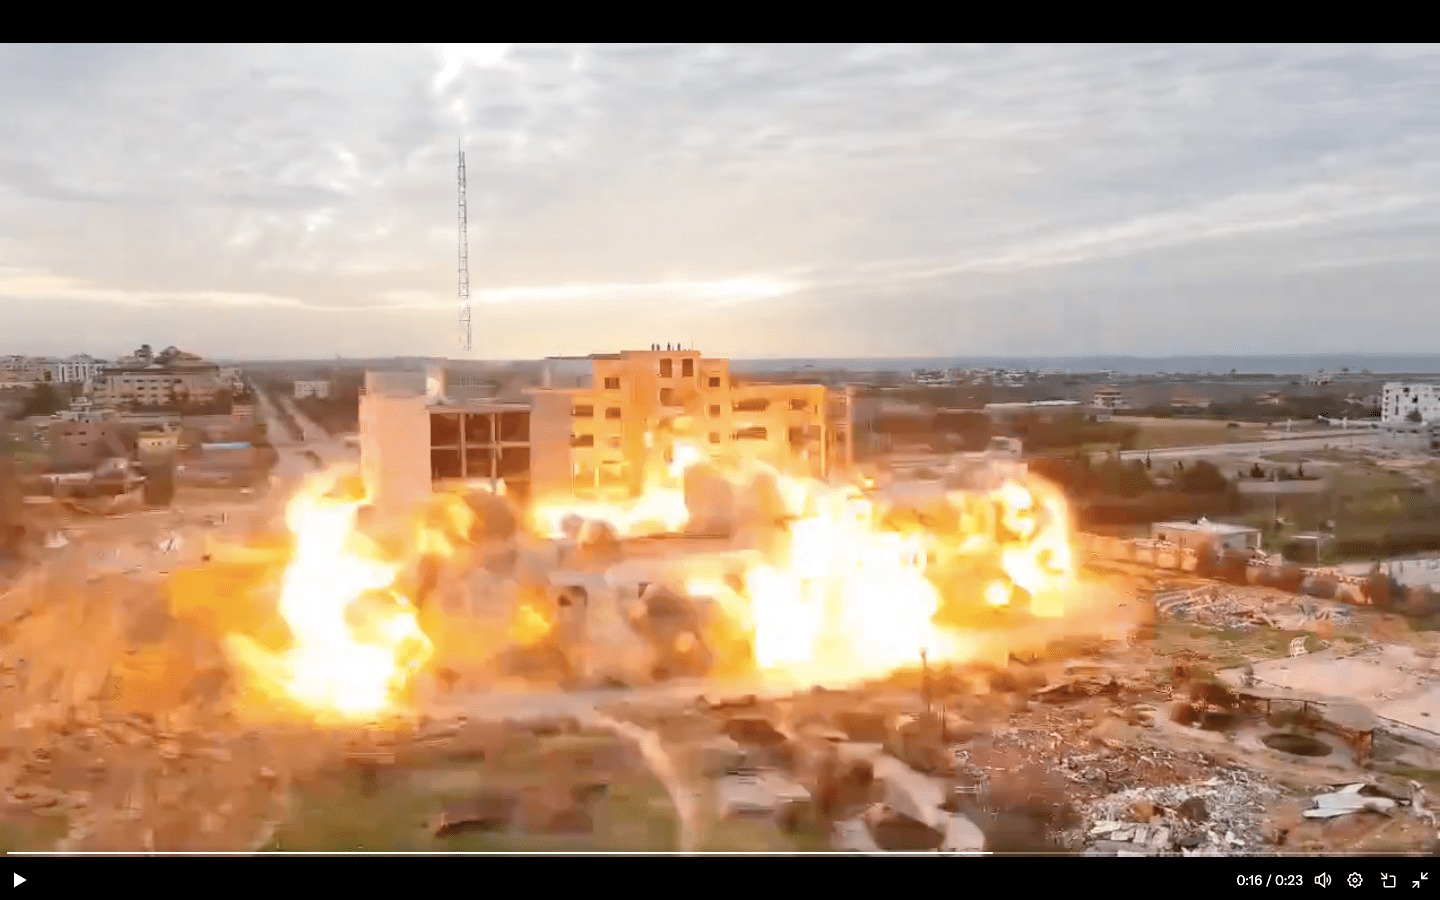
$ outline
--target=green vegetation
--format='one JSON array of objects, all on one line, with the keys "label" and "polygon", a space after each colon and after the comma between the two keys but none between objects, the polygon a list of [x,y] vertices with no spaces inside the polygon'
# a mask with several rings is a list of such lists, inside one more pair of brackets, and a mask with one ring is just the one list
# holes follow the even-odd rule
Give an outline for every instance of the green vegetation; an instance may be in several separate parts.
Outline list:
[{"label": "green vegetation", "polygon": [[1243,425],[1222,420],[1195,420],[1173,419],[1167,421],[1139,423],[1137,449],[1159,449],[1171,447],[1202,445],[1214,445],[1263,439],[1263,429],[1253,425]]},{"label": "green vegetation", "polygon": [[64,838],[69,832],[69,824],[67,816],[56,814],[29,814],[0,822],[0,853],[19,852],[42,852],[52,850],[57,842]]},{"label": "green vegetation", "polygon": [[1083,453],[1068,457],[1031,460],[1031,470],[1062,487],[1076,507],[1081,527],[1111,529],[1117,526],[1148,524],[1157,521],[1231,515],[1240,511],[1239,496],[1229,480],[1212,464],[1202,460],[1187,467],[1179,464],[1169,472],[1169,485],[1162,485],[1155,479],[1160,473],[1140,460],[1123,461],[1113,458],[1093,461]]},{"label": "green vegetation", "polygon": [[1307,652],[1321,649],[1322,642],[1314,633],[1261,627],[1239,628],[1223,628],[1174,620],[1155,623],[1155,650],[1166,658],[1184,659],[1194,677],[1211,678],[1217,672],[1264,660],[1288,657],[1291,642],[1298,637],[1305,637]]},{"label": "green vegetation", "polygon": [[543,771],[477,774],[474,764],[458,764],[428,771],[383,773],[373,791],[365,790],[358,770],[341,768],[325,774],[298,793],[298,815],[279,830],[267,850],[313,852],[375,851],[428,852],[461,851],[577,851],[596,850],[663,851],[676,849],[677,821],[663,787],[646,772],[609,785],[606,797],[596,802],[594,832],[587,835],[548,835],[511,830],[465,832],[437,839],[431,831],[431,819],[448,805],[465,802],[485,790],[509,790],[538,785],[545,780]]},{"label": "green vegetation", "polygon": [[43,382],[33,386],[20,411],[19,417],[49,416],[68,408],[72,397],[69,386]]},{"label": "green vegetation", "polygon": [[1440,770],[1398,764],[1390,767],[1389,772],[1397,777],[1418,781],[1428,786],[1440,786]]}]

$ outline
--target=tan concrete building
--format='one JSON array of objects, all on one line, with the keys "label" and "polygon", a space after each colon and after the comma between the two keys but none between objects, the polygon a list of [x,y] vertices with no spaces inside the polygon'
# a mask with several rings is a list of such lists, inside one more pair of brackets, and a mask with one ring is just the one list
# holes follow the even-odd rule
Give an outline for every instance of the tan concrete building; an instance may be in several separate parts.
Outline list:
[{"label": "tan concrete building", "polygon": [[50,381],[52,377],[47,360],[41,358],[10,355],[12,356],[0,356],[0,385],[27,385]]},{"label": "tan concrete building", "polygon": [[108,458],[127,455],[120,437],[117,423],[96,422],[56,421],[48,427],[47,436],[52,463],[62,468],[91,467]]},{"label": "tan concrete building", "polygon": [[197,359],[186,359],[166,364],[156,362],[119,365],[105,368],[97,382],[94,397],[95,402],[102,404],[118,404],[133,403],[140,406],[165,406],[180,403],[205,403],[211,401],[223,385],[219,377],[219,366]]},{"label": "tan concrete building", "polygon": [[[499,488],[522,502],[543,497],[628,497],[642,490],[648,473],[666,464],[665,449],[654,441],[664,429],[706,446],[717,461],[757,458],[787,472],[825,478],[852,465],[850,392],[836,393],[812,384],[734,384],[727,359],[704,358],[696,351],[656,350],[548,360],[543,386],[514,399],[448,396],[462,391],[439,366],[425,374],[368,372],[360,400],[359,439],[366,490],[377,504],[405,507],[444,483],[467,482]],[[554,387],[555,371],[569,368],[565,388]]]},{"label": "tan concrete building", "polygon": [[368,494],[376,505],[401,511],[424,499],[432,490],[454,484],[468,484],[505,492],[523,504],[536,494],[550,496],[568,489],[570,397],[555,391],[535,391],[524,401],[448,397],[444,371],[434,367],[426,374],[368,372],[359,400],[359,437],[362,473]]},{"label": "tan concrete building", "polygon": [[[571,491],[577,496],[627,496],[642,490],[648,470],[666,462],[650,443],[664,422],[677,434],[705,445],[712,457],[723,463],[744,457],[758,459],[788,473],[823,478],[850,465],[850,393],[832,396],[822,384],[736,384],[725,358],[706,358],[694,350],[653,349],[591,356],[582,360],[559,358],[548,360],[547,386],[555,381],[553,370],[569,367],[569,379],[582,385],[555,389],[571,397]],[[588,384],[574,363],[590,363]]]}]

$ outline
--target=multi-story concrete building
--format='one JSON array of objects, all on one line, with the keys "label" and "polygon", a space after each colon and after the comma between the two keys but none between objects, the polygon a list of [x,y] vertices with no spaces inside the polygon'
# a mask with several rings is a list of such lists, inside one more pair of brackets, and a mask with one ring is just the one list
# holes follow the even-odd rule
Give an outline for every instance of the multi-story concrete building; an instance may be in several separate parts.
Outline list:
[{"label": "multi-story concrete building", "polygon": [[295,381],[293,385],[293,395],[295,399],[315,398],[320,399],[329,398],[331,391],[331,383],[327,380],[307,380],[305,381]]},{"label": "multi-story concrete building", "polygon": [[1381,401],[1381,422],[1386,425],[1429,425],[1440,424],[1440,384],[1390,382],[1384,385]]},{"label": "multi-story concrete building", "polygon": [[448,396],[444,369],[434,366],[424,377],[408,372],[367,372],[359,403],[359,437],[362,473],[368,495],[377,506],[404,511],[438,487],[454,483],[466,483],[504,492],[522,503],[537,495],[557,495],[569,489],[570,399],[565,393],[540,390],[523,401]]},{"label": "multi-story concrete building", "polygon": [[[655,468],[667,463],[651,444],[664,424],[671,432],[703,444],[711,457],[724,464],[745,457],[761,460],[787,473],[823,478],[851,462],[848,393],[833,399],[822,384],[739,384],[732,378],[727,358],[704,358],[697,350],[656,349],[593,355],[582,360],[590,365],[589,379],[575,370],[574,359],[546,360],[549,367],[568,366],[575,387],[556,388],[572,398],[571,490],[577,496],[632,496],[640,491]],[[552,387],[555,379],[551,373],[545,382]]]},{"label": "multi-story concrete building", "polygon": [[101,374],[107,363],[84,354],[70,356],[62,360],[52,360],[47,363],[51,381],[74,384],[86,384],[92,382]]},{"label": "multi-story concrete building", "polygon": [[29,385],[53,380],[46,360],[35,357],[13,355],[0,357],[0,385]]},{"label": "multi-story concrete building", "polygon": [[[625,498],[642,492],[648,477],[667,464],[664,435],[680,436],[703,445],[718,462],[755,457],[790,473],[823,477],[852,465],[850,394],[829,392],[822,386],[803,384],[735,384],[726,359],[704,358],[696,351],[652,350],[548,360],[543,387],[524,392],[524,399],[452,397],[444,369],[433,366],[423,385],[415,373],[368,373],[360,402],[359,443],[367,491],[376,504],[411,504],[442,483],[460,481],[498,487],[522,502],[534,498],[584,497]],[[568,386],[554,387],[557,369]]]},{"label": "multi-story concrete building", "polygon": [[148,362],[139,359],[104,368],[95,384],[94,401],[103,404],[120,404],[131,403],[141,406],[161,406],[190,403],[205,403],[212,400],[223,385],[219,378],[219,366],[187,353],[172,357],[161,357]]},{"label": "multi-story concrete building", "polygon": [[53,424],[48,428],[46,438],[49,445],[52,463],[64,468],[95,466],[104,458],[127,456],[119,437],[119,425],[114,422],[71,422],[61,421]]}]

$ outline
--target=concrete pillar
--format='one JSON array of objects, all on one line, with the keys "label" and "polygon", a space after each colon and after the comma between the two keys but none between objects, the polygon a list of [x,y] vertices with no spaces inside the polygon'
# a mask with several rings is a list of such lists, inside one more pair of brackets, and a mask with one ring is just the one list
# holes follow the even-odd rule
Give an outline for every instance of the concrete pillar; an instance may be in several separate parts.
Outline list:
[{"label": "concrete pillar", "polygon": [[406,515],[431,493],[428,409],[425,396],[374,380],[367,376],[367,389],[360,399],[360,436],[361,468],[367,496],[382,515]]}]

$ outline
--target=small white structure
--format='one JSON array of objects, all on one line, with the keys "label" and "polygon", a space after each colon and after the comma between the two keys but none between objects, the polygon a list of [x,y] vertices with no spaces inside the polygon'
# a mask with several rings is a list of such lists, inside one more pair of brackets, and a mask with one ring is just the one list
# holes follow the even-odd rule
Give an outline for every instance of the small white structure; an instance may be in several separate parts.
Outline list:
[{"label": "small white structure", "polygon": [[322,399],[329,398],[331,391],[331,383],[327,380],[312,380],[310,381],[295,381],[293,387],[293,395],[295,399],[315,398]]},{"label": "small white structure", "polygon": [[1197,522],[1172,522],[1156,523],[1152,525],[1152,537],[1178,546],[1208,552],[1223,552],[1230,551],[1247,552],[1261,549],[1261,536],[1260,529],[1245,526],[1212,522],[1202,518]]}]

